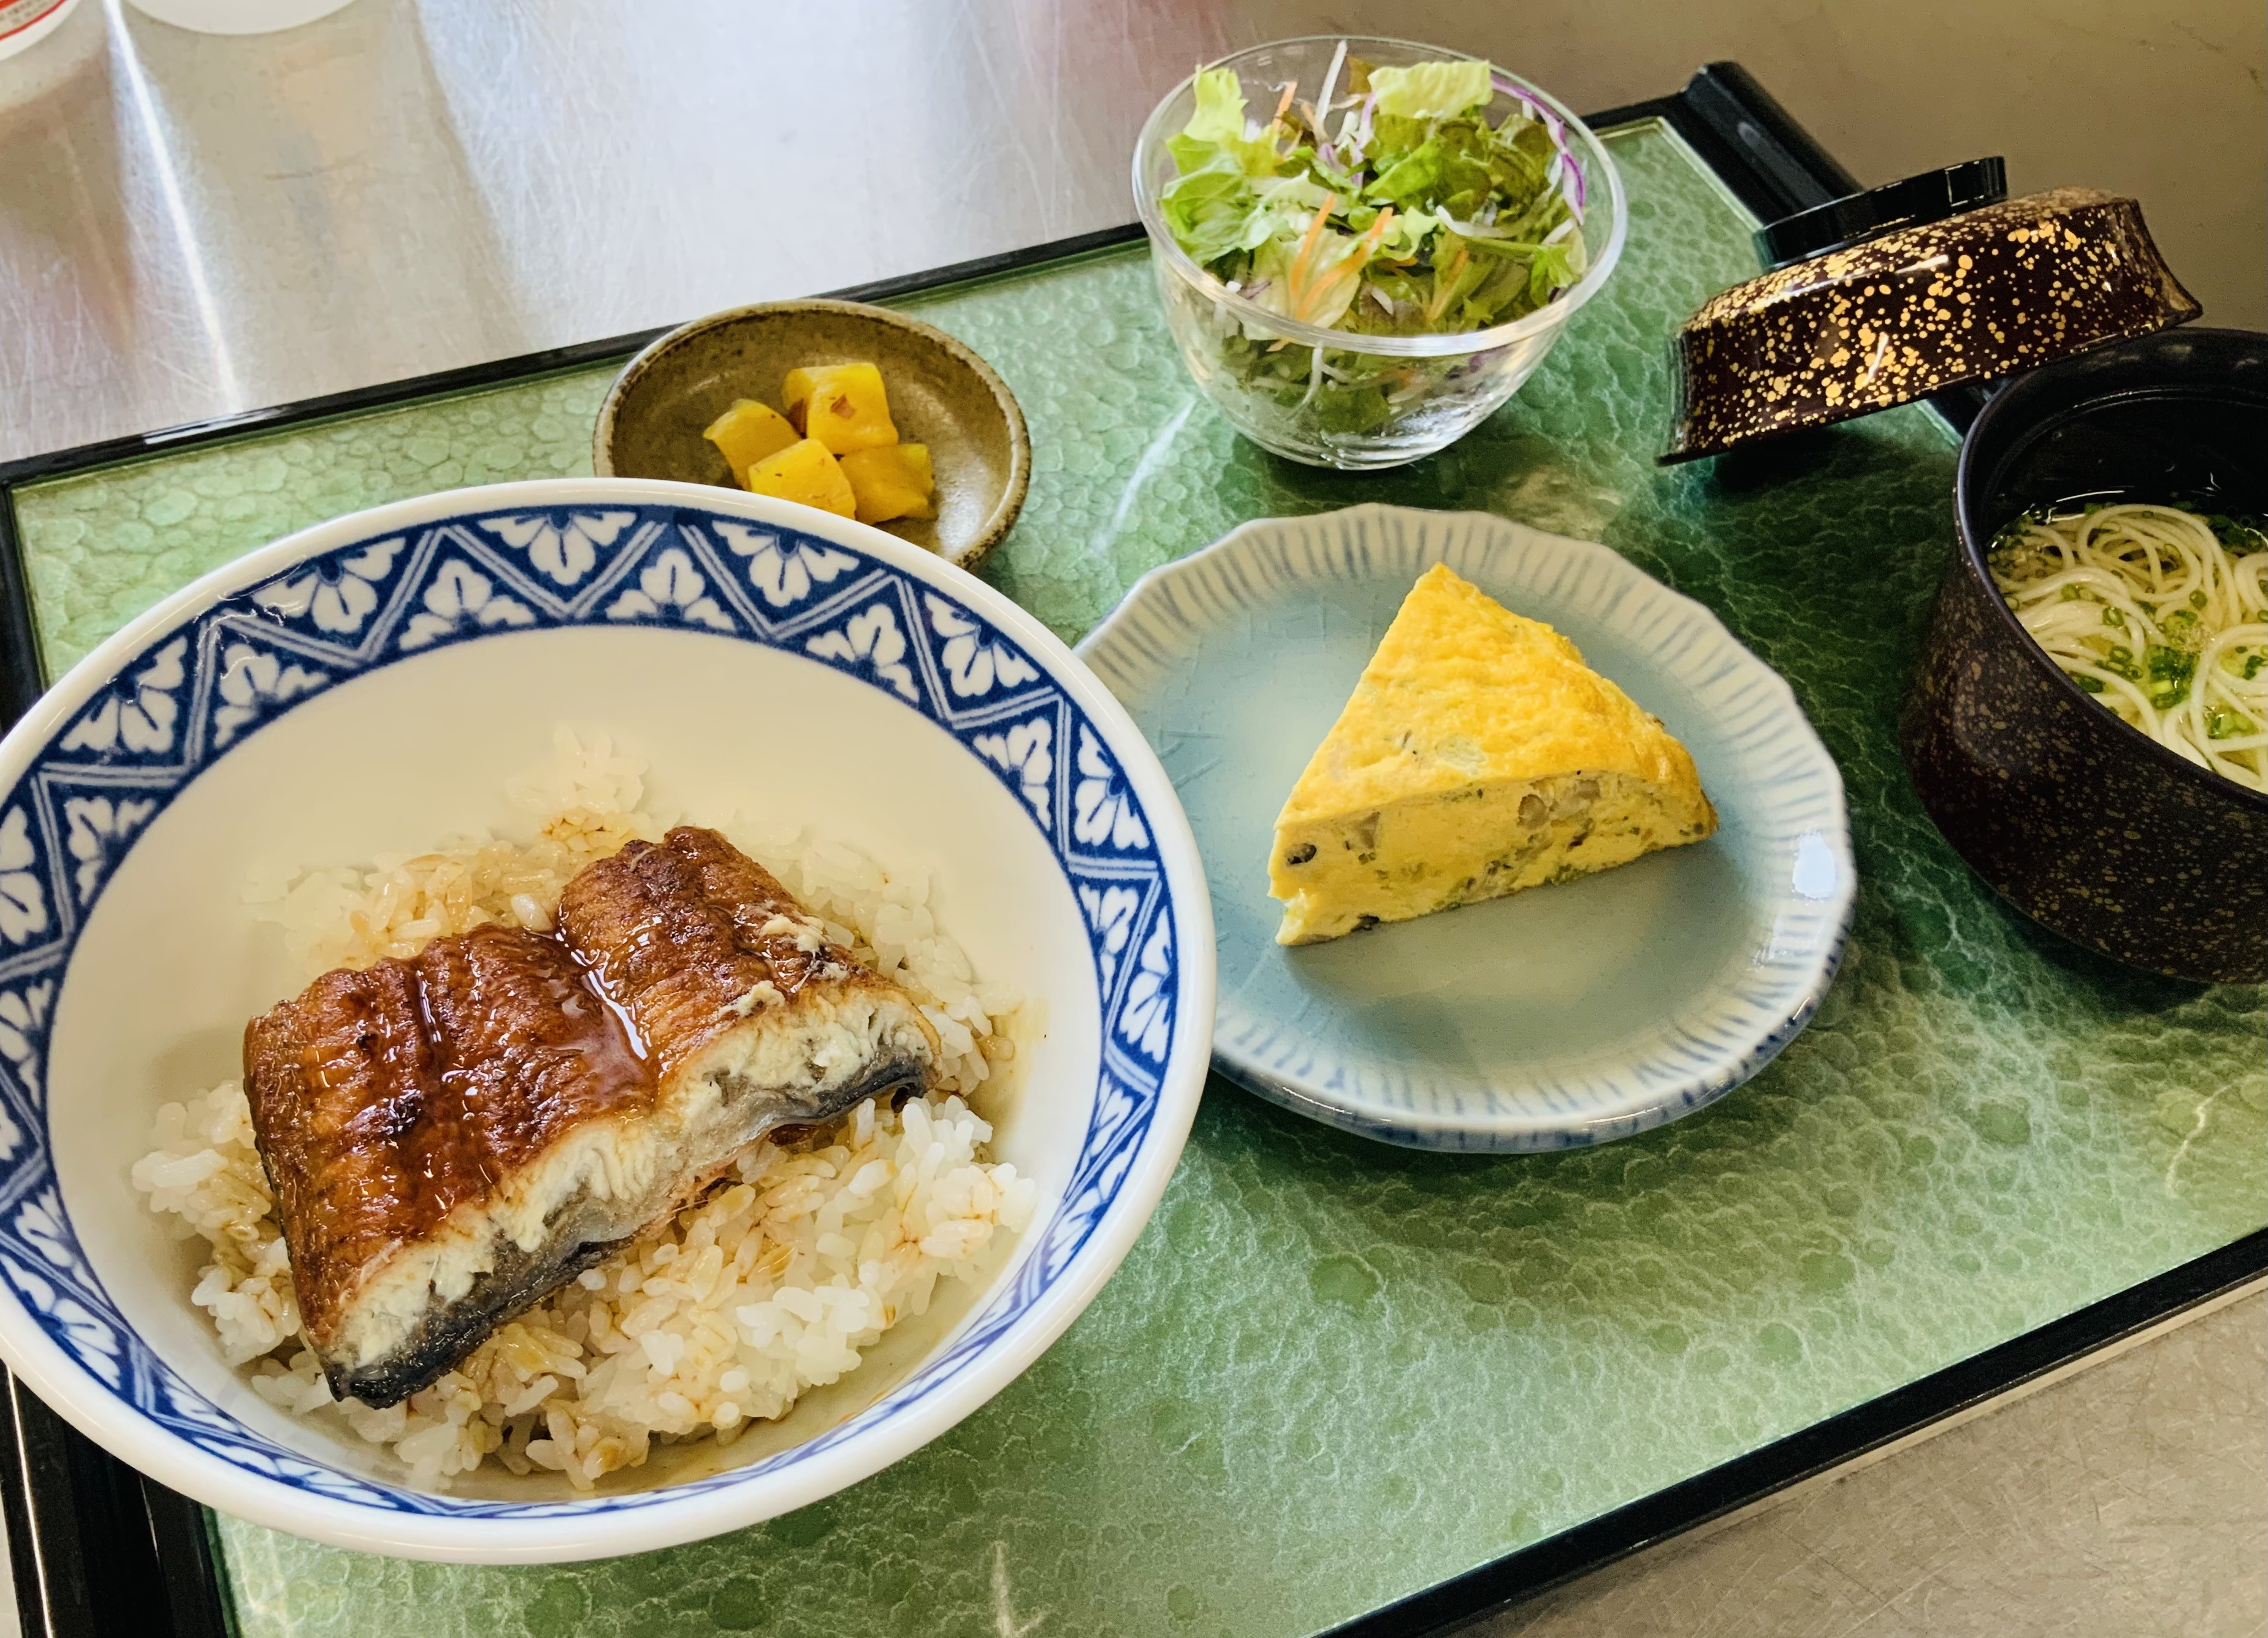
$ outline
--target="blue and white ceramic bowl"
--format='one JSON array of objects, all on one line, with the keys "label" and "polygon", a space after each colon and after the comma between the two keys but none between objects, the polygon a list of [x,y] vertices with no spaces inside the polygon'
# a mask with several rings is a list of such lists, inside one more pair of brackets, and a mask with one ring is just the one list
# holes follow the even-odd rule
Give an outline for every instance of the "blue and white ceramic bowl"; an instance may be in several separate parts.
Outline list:
[{"label": "blue and white ceramic bowl", "polygon": [[[1211,878],[1218,920],[1220,995],[1214,1050],[1221,1069],[1246,1086],[1315,1119],[1395,1144],[1470,1150],[1547,1150],[1619,1138],[1691,1113],[1752,1076],[1805,1025],[1833,977],[1849,921],[1855,879],[1841,778],[1789,688],[1703,606],[1655,582],[1605,546],[1548,535],[1498,518],[1366,505],[1324,516],[1260,521],[1145,577],[1079,650],[1145,731],[1182,795]],[[1690,748],[1722,823],[1716,836],[1594,877],[1298,949],[1274,944],[1281,907],[1266,892],[1273,819],[1418,574],[1438,561],[1519,613],[1550,622]]]},{"label": "blue and white ceramic bowl", "polygon": [[[356,1548],[465,1561],[546,1561],[641,1551],[711,1534],[809,1503],[917,1449],[1004,1388],[1065,1328],[1120,1261],[1158,1201],[1188,1133],[1205,1073],[1213,1005],[1213,937],[1203,870],[1173,787],[1120,706],[1042,625],[975,578],[880,531],[762,498],[635,480],[514,484],[416,499],[326,524],[240,559],[135,621],[54,687],[0,746],[0,1354],[38,1394],[110,1451],[171,1487],[245,1518]],[[996,1154],[1040,1182],[1041,1210],[987,1285],[887,1338],[862,1368],[728,1448],[675,1446],[593,1497],[484,1468],[441,1495],[409,1486],[387,1453],[268,1406],[228,1364],[188,1294],[199,1258],[151,1216],[128,1178],[158,1105],[235,1075],[244,1020],[299,985],[247,915],[240,890],[250,869],[363,860],[510,820],[502,788],[543,755],[557,722],[608,731],[650,762],[650,801],[688,812],[775,814],[891,859],[933,863],[932,907],[983,973],[1020,987],[1041,1030],[996,1120]]]}]

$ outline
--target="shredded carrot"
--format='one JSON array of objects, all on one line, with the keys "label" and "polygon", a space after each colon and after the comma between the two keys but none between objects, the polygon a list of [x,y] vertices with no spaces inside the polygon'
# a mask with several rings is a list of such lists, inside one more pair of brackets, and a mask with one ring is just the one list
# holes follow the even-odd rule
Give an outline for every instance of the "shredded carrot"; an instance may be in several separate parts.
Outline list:
[{"label": "shredded carrot", "polygon": [[1336,209],[1338,202],[1336,194],[1327,193],[1325,199],[1304,232],[1286,275],[1292,298],[1291,304],[1295,316],[1300,316],[1307,305],[1303,293],[1311,265],[1329,217]]},{"label": "shredded carrot", "polygon": [[1314,264],[1329,217],[1338,208],[1337,195],[1329,193],[1304,234],[1285,276],[1291,317],[1311,322],[1349,283],[1357,280],[1381,242],[1395,218],[1391,206],[1382,208],[1370,227],[1336,265],[1321,275],[1314,272]]},{"label": "shredded carrot", "polygon": [[1395,217],[1391,206],[1382,208],[1373,224],[1349,253],[1328,276],[1324,289],[1334,297],[1344,284],[1359,280],[1365,267],[1382,241]]}]

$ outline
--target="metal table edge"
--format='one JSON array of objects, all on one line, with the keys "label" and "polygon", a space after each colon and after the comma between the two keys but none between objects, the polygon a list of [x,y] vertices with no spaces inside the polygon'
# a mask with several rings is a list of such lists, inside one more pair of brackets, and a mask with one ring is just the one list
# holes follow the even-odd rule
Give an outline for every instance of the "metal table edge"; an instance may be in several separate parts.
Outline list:
[{"label": "metal table edge", "polygon": [[1873,1452],[2021,1392],[2038,1378],[2066,1370],[2268,1276],[2268,1229],[2262,1229],[2113,1296],[1726,1463],[1329,1631],[1320,1638],[1403,1638],[1449,1633],[1808,1481],[1851,1466]]},{"label": "metal table edge", "polygon": [[[1331,1629],[1322,1638],[1445,1633],[1839,1468],[2268,1275],[2268,1230],[2261,1230],[2095,1304],[1780,1440]],[[8,1424],[0,1433],[0,1500],[26,1638],[68,1638],[129,1630],[150,1638],[227,1638],[234,1631],[222,1563],[202,1506],[137,1474],[62,1420],[0,1368]],[[0,728],[13,723],[47,687],[15,516],[17,488],[170,452],[571,371],[632,354],[673,327],[659,327],[0,463]],[[1760,222],[1857,191],[1859,183],[1736,62],[1703,66],[1679,92],[1585,116],[1595,130],[1658,118],[1677,134]],[[838,299],[880,301],[1049,265],[1141,239],[1136,223],[824,293]],[[1969,385],[1928,400],[1957,433],[1966,430],[1987,393]]]}]

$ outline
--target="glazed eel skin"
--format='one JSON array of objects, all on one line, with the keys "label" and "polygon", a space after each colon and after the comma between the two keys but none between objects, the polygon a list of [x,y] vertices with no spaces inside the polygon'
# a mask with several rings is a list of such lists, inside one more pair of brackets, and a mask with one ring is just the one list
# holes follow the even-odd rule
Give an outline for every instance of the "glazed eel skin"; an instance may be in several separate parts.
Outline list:
[{"label": "glazed eel skin", "polygon": [[768,1134],[839,1116],[865,1098],[924,1092],[938,1060],[938,1037],[910,996],[834,944],[777,880],[712,831],[681,826],[658,843],[637,841],[580,872],[564,890],[555,936],[493,925],[434,940],[414,958],[330,972],[247,1027],[243,1061],[257,1145],[277,1203],[306,1333],[336,1395],[381,1408],[432,1384],[506,1321],[668,1218]]}]

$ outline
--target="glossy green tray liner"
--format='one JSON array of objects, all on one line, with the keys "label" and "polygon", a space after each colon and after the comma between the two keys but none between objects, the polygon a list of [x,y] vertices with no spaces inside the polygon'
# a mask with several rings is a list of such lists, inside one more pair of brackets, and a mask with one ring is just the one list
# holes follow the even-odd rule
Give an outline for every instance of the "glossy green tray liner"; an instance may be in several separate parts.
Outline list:
[{"label": "glossy green tray liner", "polygon": [[[1701,298],[1753,273],[1747,217],[1676,137],[1649,122],[1611,137],[1632,202],[1624,263],[1514,401],[1452,451],[1391,474],[1335,475],[1288,466],[1238,440],[1192,390],[1165,332],[1140,246],[903,302],[976,347],[1020,397],[1035,444],[1030,501],[987,575],[1073,640],[1145,572],[1253,518],[1378,501],[1489,510],[1605,543],[1710,607],[1792,683],[1847,778],[1861,887],[1845,968],[1810,1029],[1749,1086],[1669,1128],[1593,1151],[1508,1159],[1415,1155],[1324,1130],[1215,1081],[1157,1217],[1092,1309],[1021,1381],[924,1451],[830,1501],[744,1533],[637,1558],[560,1568],[446,1568],[362,1557],[218,1517],[227,1581],[246,1636],[653,1634],[1300,1634],[1353,1617],[1873,1398],[2231,1241],[2268,1217],[2262,994],[2160,981],[2109,966],[2038,932],[1983,891],[1926,821],[1899,768],[1896,705],[1949,544],[1954,439],[1929,410],[1906,408],[1742,460],[1657,469],[1670,410],[1667,337]],[[20,495],[22,533],[50,674],[194,576],[290,530],[357,507],[460,484],[588,471],[588,431],[611,366],[54,481]]]}]

